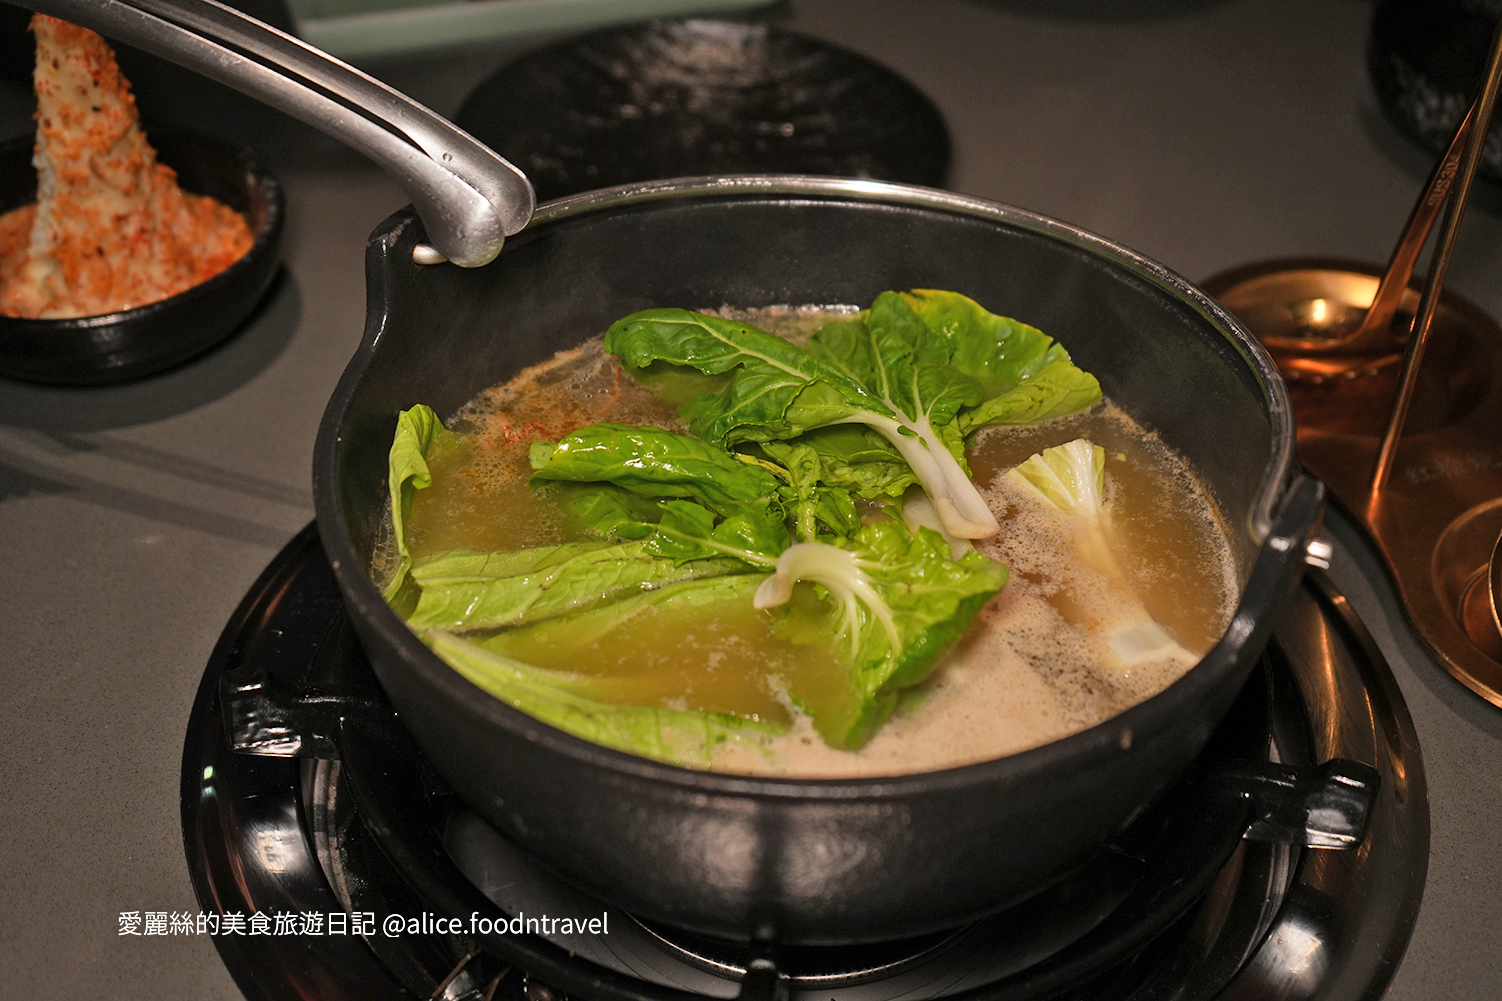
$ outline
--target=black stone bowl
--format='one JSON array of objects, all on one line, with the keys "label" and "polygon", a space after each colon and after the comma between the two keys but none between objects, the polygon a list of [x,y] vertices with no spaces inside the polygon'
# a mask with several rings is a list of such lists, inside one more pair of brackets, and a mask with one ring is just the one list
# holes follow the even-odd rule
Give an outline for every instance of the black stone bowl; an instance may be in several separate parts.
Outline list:
[{"label": "black stone bowl", "polygon": [[541,202],[602,187],[676,177],[758,173],[856,177],[932,186],[944,185],[952,146],[942,114],[920,90],[888,68],[854,52],[765,24],[695,18],[610,28],[532,52],[504,66],[474,90],[454,117],[457,125],[525,171]]},{"label": "black stone bowl", "polygon": [[[1484,78],[1490,42],[1501,15],[1496,0],[1378,0],[1373,15],[1366,54],[1368,74],[1383,114],[1406,136],[1437,156],[1446,148]],[[1502,182],[1502,118],[1493,116],[1477,173],[1494,184]]]},{"label": "black stone bowl", "polygon": [[[143,378],[178,365],[212,348],[234,332],[257,309],[281,263],[278,248],[286,212],[281,184],[246,151],[200,133],[178,133],[151,137],[160,161],[177,171],[179,182],[187,192],[211,196],[244,215],[256,237],[251,249],[225,271],[183,292],[139,307],[105,315],[70,319],[23,319],[0,315],[0,376],[55,385],[85,386],[115,384]],[[36,176],[31,161],[33,139],[28,136],[0,145],[0,211],[8,211],[36,200]]]}]

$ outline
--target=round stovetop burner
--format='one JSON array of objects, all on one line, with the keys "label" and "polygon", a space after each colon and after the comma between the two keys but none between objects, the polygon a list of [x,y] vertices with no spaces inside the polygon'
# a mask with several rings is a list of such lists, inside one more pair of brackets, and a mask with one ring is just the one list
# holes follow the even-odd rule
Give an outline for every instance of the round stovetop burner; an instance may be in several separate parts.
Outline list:
[{"label": "round stovetop burner", "polygon": [[535,51],[503,67],[471,93],[455,117],[457,124],[524,170],[542,201],[606,186],[672,177],[754,173],[792,173],[865,178],[933,186],[942,185],[951,159],[948,130],[938,109],[914,86],[890,70],[853,52],[753,21],[689,19],[605,30]]},{"label": "round stovetop burner", "polygon": [[[1422,765],[1405,705],[1378,651],[1323,576],[1311,576],[1278,626],[1268,658],[1216,739],[1243,762],[1249,745],[1296,769],[1340,757],[1370,764],[1381,781],[1361,851],[1321,851],[1233,838],[1207,869],[1171,873],[1168,885],[1150,882],[1151,867],[1187,857],[1176,839],[1218,826],[1200,803],[1164,805],[1165,824],[1133,824],[1113,848],[1121,857],[1039,896],[1035,904],[921,941],[807,951],[706,942],[611,911],[608,935],[572,942],[542,933],[496,936],[421,928],[387,933],[389,915],[458,917],[532,913],[605,914],[599,901],[554,902],[571,892],[466,810],[426,762],[386,705],[355,639],[314,526],[307,527],[270,565],[229,622],[209,662],[189,723],[182,770],[182,817],[190,872],[204,912],[340,916],[343,936],[289,927],[288,933],[216,935],[215,943],[240,988],[250,1000],[439,997],[469,1001],[690,1001],[706,997],[799,1001],[894,1001],[919,997],[974,1001],[1029,999],[1092,1001],[1280,996],[1290,990],[1311,1001],[1342,1001],[1380,994],[1399,962],[1416,914],[1428,857],[1428,817]],[[1158,886],[1197,885],[1150,935],[1137,931],[1131,909],[1164,911]],[[1009,950],[1046,923],[1033,961],[1019,968]],[[1104,965],[1076,962],[1094,952],[1107,957]],[[234,753],[231,738],[258,753]]]}]

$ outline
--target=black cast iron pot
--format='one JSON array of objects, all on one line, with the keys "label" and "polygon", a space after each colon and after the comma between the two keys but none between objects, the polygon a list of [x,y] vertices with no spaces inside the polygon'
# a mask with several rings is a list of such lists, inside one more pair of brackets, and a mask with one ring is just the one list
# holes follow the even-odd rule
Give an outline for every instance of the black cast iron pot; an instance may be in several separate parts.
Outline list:
[{"label": "black cast iron pot", "polygon": [[[330,403],[316,445],[314,486],[320,530],[357,629],[383,686],[422,748],[468,803],[501,832],[578,884],[637,914],[714,935],[811,943],[870,941],[934,931],[1014,903],[1074,870],[1186,768],[1235,697],[1263,644],[1279,600],[1296,586],[1321,510],[1322,486],[1296,474],[1290,409],[1282,386],[1260,348],[1218,304],[1157,264],[1077,229],[1012,208],[928,189],[789,176],[663,182],[591,193],[545,205],[492,264],[473,269],[413,263],[423,226],[411,212],[392,216],[369,241],[367,334]],[[950,288],[1048,331],[1101,380],[1106,395],[1190,459],[1221,503],[1246,575],[1240,606],[1221,641],[1193,670],[1160,695],[1091,730],[1012,757],[933,773],[870,780],[779,780],[701,773],[599,747],[540,723],[476,688],[433,656],[383,602],[366,569],[387,503],[387,456],[398,410],[426,402],[445,417],[483,389],[645,307],[867,303],[882,289]]]},{"label": "black cast iron pot", "polygon": [[[1294,589],[1321,512],[1322,486],[1296,473],[1290,403],[1266,355],[1221,306],[1159,265],[1083,231],[1018,210],[937,191],[868,182],[768,177],[661,182],[588,194],[547,204],[533,217],[533,190],[521,172],[445,121],[374,80],[240,14],[202,0],[21,0],[25,5],[86,23],[251,93],[365,151],[403,183],[423,216],[399,212],[369,242],[367,335],[333,397],[316,441],[314,484],[319,529],[353,620],[382,685],[421,747],[465,800],[501,832],[574,881],[635,914],[730,938],[828,944],[901,938],[954,925],[1021,900],[1079,866],[1186,768],[1236,696],[1264,642],[1280,600]],[[480,691],[433,656],[382,601],[366,569],[387,501],[387,456],[398,411],[425,402],[446,417],[483,389],[643,308],[869,303],[883,289],[950,288],[1057,336],[1120,406],[1192,461],[1221,504],[1246,575],[1239,608],[1217,647],[1169,689],[1100,726],[1020,755],[945,771],[875,780],[769,780],[694,772],[599,747],[542,724]]]}]

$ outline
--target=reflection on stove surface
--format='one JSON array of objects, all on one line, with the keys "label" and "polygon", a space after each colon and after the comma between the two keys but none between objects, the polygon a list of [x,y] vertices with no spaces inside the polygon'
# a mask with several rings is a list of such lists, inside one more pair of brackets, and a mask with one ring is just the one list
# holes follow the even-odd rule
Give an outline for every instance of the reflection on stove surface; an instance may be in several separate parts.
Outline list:
[{"label": "reflection on stove surface", "polygon": [[563,995],[602,1001],[686,1001],[693,997],[851,1001],[922,1001],[930,999],[1358,998],[1383,989],[1403,955],[1422,891],[1428,848],[1427,795],[1411,722],[1387,668],[1341,597],[1319,576],[1308,581],[1275,632],[1275,642],[1193,773],[1082,869],[1006,911],[955,929],[901,942],[798,948],[715,940],[639,919],[579,892],[493,831],[464,806],[420,754],[382,697],[350,629],[315,531],[310,525],[272,563],[226,628],[205,673],[189,726],[183,762],[183,832],[200,904],[217,914],[328,915],[352,934],[306,934],[218,935],[214,941],[243,992],[250,998],[504,997],[556,1001]]}]

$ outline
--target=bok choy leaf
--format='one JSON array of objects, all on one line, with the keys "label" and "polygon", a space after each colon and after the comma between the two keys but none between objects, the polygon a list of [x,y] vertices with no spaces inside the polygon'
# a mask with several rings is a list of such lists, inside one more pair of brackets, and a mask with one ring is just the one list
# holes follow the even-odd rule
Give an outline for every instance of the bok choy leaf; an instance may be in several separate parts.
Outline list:
[{"label": "bok choy leaf", "polygon": [[[833,321],[816,334],[806,351],[749,324],[681,310],[652,309],[619,320],[607,331],[605,348],[635,370],[662,363],[693,368],[708,376],[731,375],[723,387],[688,404],[682,411],[694,433],[714,443],[785,441],[830,425],[856,424],[873,430],[891,451],[877,447],[883,467],[868,488],[894,496],[902,489],[890,476],[894,461],[905,464],[933,501],[948,534],[960,538],[982,538],[997,532],[997,523],[962,465],[964,435],[985,424],[1034,422],[1084,409],[1101,398],[1097,380],[1073,365],[1064,349],[1038,330],[992,314],[955,292],[883,293],[862,316]],[[840,464],[821,452],[833,481]]]},{"label": "bok choy leaf", "polygon": [[1077,552],[1086,564],[1109,580],[1125,601],[1125,614],[1106,624],[1108,644],[1119,670],[1128,671],[1145,662],[1171,660],[1192,664],[1200,658],[1180,645],[1148,612],[1137,597],[1112,545],[1110,512],[1104,500],[1104,449],[1083,438],[1033,455],[1007,473],[1009,480],[1039,501],[1060,511],[1074,523]]},{"label": "bok choy leaf", "polygon": [[572,432],[555,445],[535,444],[531,451],[534,480],[609,482],[644,497],[692,499],[723,515],[736,513],[749,504],[768,501],[776,495],[780,484],[777,476],[760,465],[740,460],[722,448],[697,439],[656,428],[598,422]]},{"label": "bok choy leaf", "polygon": [[393,541],[398,557],[397,567],[383,589],[382,596],[388,602],[392,602],[405,583],[412,563],[406,540],[406,525],[414,491],[431,486],[432,478],[427,462],[428,452],[439,438],[449,435],[432,409],[425,405],[418,405],[400,413],[388,461],[388,479],[392,510]]},{"label": "bok choy leaf", "polygon": [[[788,695],[810,715],[818,732],[834,747],[856,748],[864,744],[893,710],[899,690],[925,680],[944,651],[964,632],[980,607],[1006,583],[1007,569],[974,551],[952,559],[949,542],[932,530],[912,532],[898,520],[861,526],[848,492],[818,485],[820,463],[816,452],[797,443],[774,442],[768,452],[787,464],[769,480],[780,481],[784,503],[779,506],[760,496],[735,506],[722,500],[723,520],[706,506],[677,496],[706,494],[695,480],[750,469],[763,474],[763,467],[745,466],[725,452],[686,475],[679,471],[643,474],[652,464],[645,456],[677,454],[676,436],[666,431],[638,429],[601,451],[576,447],[567,437],[555,450],[537,449],[538,473],[549,477],[612,478],[608,488],[660,492],[670,478],[675,499],[657,502],[661,518],[655,524],[632,520],[640,506],[622,498],[612,512],[609,499],[585,494],[571,502],[586,507],[618,536],[644,539],[652,552],[683,559],[685,570],[707,557],[728,555],[774,573],[756,590],[756,608],[789,606],[795,581],[807,580],[820,585],[832,601],[793,603],[778,626],[781,635],[794,642],[826,642],[831,635],[849,663],[845,683],[785,679]],[[595,454],[600,461],[553,464],[571,454]],[[790,511],[801,543],[791,544],[783,519]],[[813,540],[820,526],[834,531],[829,537],[850,548]],[[577,433],[582,443],[601,439],[594,428]],[[700,450],[713,447],[686,438]],[[640,445],[640,459],[628,454]]]},{"label": "bok choy leaf", "polygon": [[[534,480],[599,484],[601,488],[577,493],[564,502],[576,519],[601,531],[629,539],[644,539],[646,552],[681,562],[730,556],[756,568],[769,569],[789,542],[781,494],[782,481],[764,466],[698,440],[656,428],[595,423],[572,433],[554,446],[533,447]],[[656,501],[644,505],[640,497]]]},{"label": "bok choy leaf", "polygon": [[794,641],[807,632],[835,636],[850,658],[850,690],[812,698],[794,689],[789,694],[807,710],[821,736],[832,746],[851,749],[864,745],[895,708],[900,691],[926,680],[942,655],[964,633],[979,609],[1007,583],[1008,569],[975,551],[951,559],[949,544],[933,530],[909,531],[901,521],[884,521],[861,527],[847,549],[820,542],[795,544],[782,553],[775,573],[761,584],[754,599],[758,608],[773,608],[790,603],[797,580],[822,586],[832,600],[833,611],[794,606],[784,621],[783,630]]},{"label": "bok choy leaf", "polygon": [[786,727],[722,713],[708,713],[652,706],[615,705],[589,696],[592,678],[535,667],[441,629],[419,629],[420,638],[443,660],[479,688],[539,720],[594,743],[671,763],[703,768],[709,766],[712,749],[727,742],[749,742],[753,745]]},{"label": "bok choy leaf", "polygon": [[415,628],[433,627],[462,632],[512,626],[585,609],[672,582],[747,572],[742,561],[718,557],[717,553],[687,562],[654,552],[647,541],[612,542],[588,540],[520,551],[481,553],[455,551],[417,560],[409,571],[421,594],[407,622]]}]

